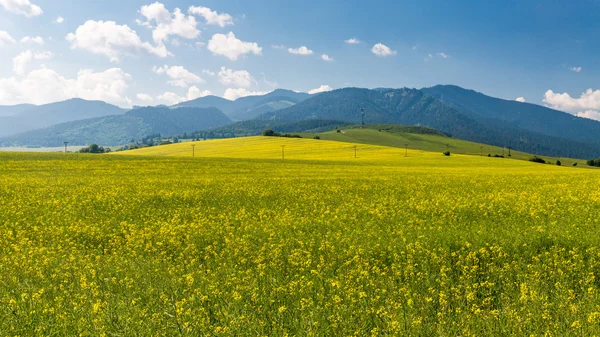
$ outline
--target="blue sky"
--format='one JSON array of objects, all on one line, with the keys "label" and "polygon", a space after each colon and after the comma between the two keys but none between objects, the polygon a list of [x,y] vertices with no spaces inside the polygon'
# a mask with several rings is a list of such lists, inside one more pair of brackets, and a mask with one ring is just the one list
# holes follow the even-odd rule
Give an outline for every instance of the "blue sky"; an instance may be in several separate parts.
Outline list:
[{"label": "blue sky", "polygon": [[[596,1],[418,1],[160,1],[101,1],[0,0],[0,104],[32,103],[39,104],[74,97],[103,100],[122,106],[171,103],[208,94],[230,98],[282,88],[303,91],[347,87],[424,87],[439,84],[454,84],[506,99],[524,98],[528,102],[546,105],[594,119],[600,109],[600,92],[597,88],[600,37],[600,2]],[[349,44],[349,38],[356,38],[361,43]]]}]

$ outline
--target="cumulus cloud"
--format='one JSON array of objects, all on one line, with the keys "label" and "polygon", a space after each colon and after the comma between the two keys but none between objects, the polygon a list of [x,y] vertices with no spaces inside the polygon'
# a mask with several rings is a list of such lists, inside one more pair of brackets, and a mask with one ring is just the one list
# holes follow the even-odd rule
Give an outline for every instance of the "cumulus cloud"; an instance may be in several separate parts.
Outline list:
[{"label": "cumulus cloud", "polygon": [[209,70],[204,69],[203,68],[202,73],[206,75],[211,76],[211,77],[216,75],[215,72],[213,72]]},{"label": "cumulus cloud", "polygon": [[185,99],[185,98],[180,96],[175,93],[171,92],[164,92],[164,93],[157,96],[156,99],[160,101],[165,102],[170,105],[178,104],[179,103],[186,100]]},{"label": "cumulus cloud", "polygon": [[138,20],[138,24],[151,28],[154,41],[157,43],[162,44],[172,35],[188,39],[193,39],[199,36],[200,32],[197,28],[197,23],[195,17],[191,15],[185,16],[178,7],[172,13],[168,11],[162,3],[156,2],[149,5],[145,5],[141,7],[139,13],[147,20],[145,21]]},{"label": "cumulus cloud", "polygon": [[55,20],[55,24],[56,23],[60,24],[64,22],[65,20],[62,16],[58,16]]},{"label": "cumulus cloud", "polygon": [[314,52],[305,46],[302,46],[298,48],[288,48],[288,52],[293,54],[302,55],[312,55],[313,53]]},{"label": "cumulus cloud", "polygon": [[227,88],[223,96],[223,98],[230,100],[235,100],[241,97],[252,96],[264,95],[268,93],[269,92],[264,92],[250,91],[244,88]]},{"label": "cumulus cloud", "polygon": [[334,90],[328,85],[322,85],[318,88],[316,88],[308,91],[309,94],[315,94],[325,92]]},{"label": "cumulus cloud", "polygon": [[99,21],[89,20],[78,27],[74,33],[70,33],[65,37],[71,44],[71,49],[81,49],[89,51],[93,53],[106,56],[113,62],[118,62],[121,55],[129,56],[138,54],[143,51],[163,58],[171,55],[163,45],[154,46],[147,42],[142,42],[136,32],[126,25],[118,25],[113,21]]},{"label": "cumulus cloud", "polygon": [[262,55],[262,48],[257,45],[259,44],[252,42],[245,42],[236,38],[235,34],[231,31],[227,35],[223,34],[214,34],[206,47],[214,54],[224,56],[235,62],[241,55],[249,54]]},{"label": "cumulus cloud", "polygon": [[186,96],[179,96],[178,94],[171,92],[165,92],[157,96],[156,99],[169,105],[174,105],[186,101],[192,100],[212,94],[210,90],[201,90],[195,86],[191,86],[188,90]]},{"label": "cumulus cloud", "polygon": [[34,37],[26,36],[22,38],[20,42],[23,43],[34,43],[42,45],[44,44],[44,41],[42,37],[38,36]]},{"label": "cumulus cloud", "polygon": [[197,6],[190,6],[187,13],[201,16],[205,19],[207,24],[216,25],[221,26],[219,27],[224,27],[228,25],[233,25],[233,20],[232,16],[226,13],[222,13],[220,14],[214,11],[207,7]]},{"label": "cumulus cloud", "polygon": [[520,102],[524,102],[526,101],[524,97],[519,97],[514,100]]},{"label": "cumulus cloud", "polygon": [[153,99],[150,95],[142,93],[140,93],[136,95],[136,99],[137,97],[138,101],[141,101],[146,103],[150,103],[154,100]]},{"label": "cumulus cloud", "polygon": [[8,32],[0,30],[0,47],[2,47],[9,44],[13,44],[16,42]]},{"label": "cumulus cloud", "polygon": [[19,54],[13,58],[13,68],[14,72],[18,75],[24,75],[26,65],[34,59],[39,60],[43,60],[51,58],[53,55],[50,51],[40,52],[32,52],[30,49]]},{"label": "cumulus cloud", "polygon": [[43,13],[42,9],[38,6],[32,3],[28,0],[0,0],[0,5],[2,5],[7,11],[18,14],[23,15],[27,17],[32,17],[41,15]]},{"label": "cumulus cloud", "polygon": [[173,86],[182,87],[186,87],[192,84],[202,83],[205,81],[197,75],[189,71],[182,66],[170,66],[165,65],[161,67],[153,67],[153,71],[158,74],[166,74],[170,79],[167,83]]},{"label": "cumulus cloud", "polygon": [[384,57],[392,55],[394,55],[398,52],[392,50],[387,46],[381,43],[377,43],[371,48],[372,53],[380,57]]},{"label": "cumulus cloud", "polygon": [[193,100],[198,98],[207,96],[212,94],[213,93],[209,90],[205,90],[203,91],[196,87],[196,86],[192,86],[188,89],[187,96],[187,100]]},{"label": "cumulus cloud", "polygon": [[271,47],[274,49],[284,49],[286,48],[285,45],[281,44],[277,45],[272,45]]},{"label": "cumulus cloud", "polygon": [[334,58],[331,57],[326,54],[322,54],[321,57],[322,60],[330,62],[335,60],[334,59]]},{"label": "cumulus cloud", "polygon": [[581,94],[579,98],[572,97],[567,93],[556,93],[551,90],[546,91],[543,101],[546,105],[555,109],[575,113],[582,111],[595,110],[600,110],[600,90],[593,90],[590,88]]},{"label": "cumulus cloud", "polygon": [[76,78],[70,79],[63,77],[54,70],[43,68],[32,71],[22,78],[0,78],[0,105],[10,105],[23,103],[42,104],[74,98],[80,98],[90,100],[100,100],[119,105],[130,105],[131,101],[125,96],[131,76],[118,68],[111,68],[99,73],[89,69],[79,70]]},{"label": "cumulus cloud", "polygon": [[569,70],[570,70],[577,73],[581,72],[582,68],[583,67],[578,66],[576,67],[570,67]]},{"label": "cumulus cloud", "polygon": [[588,110],[586,111],[578,112],[576,115],[579,117],[591,119],[595,120],[600,121],[600,113],[596,111],[592,110]]},{"label": "cumulus cloud", "polygon": [[362,42],[358,39],[353,37],[353,38],[348,39],[344,41],[345,43],[350,44],[358,44]]},{"label": "cumulus cloud", "polygon": [[248,88],[252,86],[257,81],[253,77],[248,71],[244,70],[235,70],[229,69],[222,67],[218,74],[221,83],[228,86],[231,85],[238,87],[243,87]]}]

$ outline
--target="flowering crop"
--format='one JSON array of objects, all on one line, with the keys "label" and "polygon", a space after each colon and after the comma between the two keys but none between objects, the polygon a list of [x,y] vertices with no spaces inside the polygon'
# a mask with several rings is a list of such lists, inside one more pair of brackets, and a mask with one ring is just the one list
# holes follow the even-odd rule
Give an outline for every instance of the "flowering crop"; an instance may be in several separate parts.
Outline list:
[{"label": "flowering crop", "polygon": [[[319,160],[295,160],[293,145],[288,144],[290,159],[276,159],[281,150],[278,142],[272,152],[261,142],[245,148],[230,147],[266,159],[207,158],[208,148],[196,147],[197,158],[181,157],[57,154],[0,154],[0,335],[127,335],[159,336],[182,335],[318,336],[411,335],[600,335],[600,217],[599,171],[551,166],[514,160],[420,153],[403,158],[404,150],[372,147],[353,160],[353,149],[343,142]],[[318,150],[306,148],[306,159],[318,159]],[[169,145],[148,150],[169,151]]]}]

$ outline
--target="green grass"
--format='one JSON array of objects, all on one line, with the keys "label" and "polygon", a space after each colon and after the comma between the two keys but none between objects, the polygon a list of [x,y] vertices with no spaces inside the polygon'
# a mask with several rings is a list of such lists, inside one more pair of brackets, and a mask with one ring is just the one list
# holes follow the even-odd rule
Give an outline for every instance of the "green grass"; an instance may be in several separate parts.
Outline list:
[{"label": "green grass", "polygon": [[[392,125],[367,125],[365,129],[360,129],[355,126],[345,129],[343,129],[344,133],[339,133],[334,130],[322,133],[314,134],[304,133],[302,137],[311,138],[317,135],[324,140],[328,140],[395,147],[404,148],[406,143],[408,146],[408,150],[416,150],[442,153],[448,149],[451,153],[473,155],[479,156],[496,155],[502,155],[503,149],[500,147],[477,143],[434,134],[420,134],[396,131],[394,130]],[[579,166],[585,166],[585,160],[569,158],[561,158],[545,156],[539,156],[554,164],[557,160],[561,161],[562,165],[570,166],[577,161]],[[535,155],[517,151],[511,150],[511,157],[508,157],[508,151],[507,147],[504,151],[505,158],[524,160],[528,160]],[[388,128],[392,128],[392,130],[383,130]],[[382,131],[378,131],[381,127]]]}]

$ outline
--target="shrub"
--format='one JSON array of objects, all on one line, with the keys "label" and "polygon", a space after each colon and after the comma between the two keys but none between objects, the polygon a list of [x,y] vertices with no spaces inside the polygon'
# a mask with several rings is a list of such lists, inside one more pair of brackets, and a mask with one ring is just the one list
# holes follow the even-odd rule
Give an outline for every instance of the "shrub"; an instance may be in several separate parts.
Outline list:
[{"label": "shrub", "polygon": [[576,162],[575,162],[571,165],[574,167],[575,167],[579,164]]},{"label": "shrub", "polygon": [[444,154],[442,155],[446,156],[450,156],[452,154],[448,151],[446,151],[442,153]]},{"label": "shrub", "polygon": [[530,157],[529,161],[537,163],[541,163],[543,164],[547,162],[542,158],[535,156],[531,158]]},{"label": "shrub", "polygon": [[586,165],[600,167],[600,158],[595,160],[593,159],[591,159],[586,162],[588,164]]},{"label": "shrub", "polygon": [[271,129],[265,129],[262,134],[264,136],[275,136],[277,135],[276,132]]},{"label": "shrub", "polygon": [[312,138],[318,140],[321,139],[319,138],[321,137],[317,135]]},{"label": "shrub", "polygon": [[78,151],[81,153],[105,153],[106,151],[103,147],[99,146],[96,144],[92,144],[87,147],[83,148]]},{"label": "shrub", "polygon": [[557,160],[556,163],[557,166],[561,166],[562,164],[560,160]]}]

